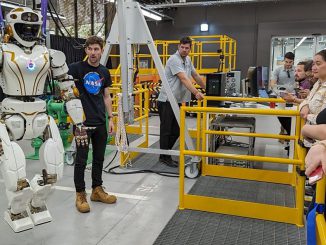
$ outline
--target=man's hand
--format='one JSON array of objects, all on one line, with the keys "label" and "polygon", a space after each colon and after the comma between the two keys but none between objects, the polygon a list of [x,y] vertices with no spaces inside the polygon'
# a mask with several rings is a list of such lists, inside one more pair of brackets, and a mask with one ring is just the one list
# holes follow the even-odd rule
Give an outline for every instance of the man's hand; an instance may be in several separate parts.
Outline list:
[{"label": "man's hand", "polygon": [[301,99],[303,99],[307,98],[308,94],[309,96],[310,90],[308,89],[302,89],[304,90],[299,90],[299,92],[298,92]]},{"label": "man's hand", "polygon": [[202,100],[204,97],[204,95],[200,92],[199,91],[195,94],[195,98],[198,100]]},{"label": "man's hand", "polygon": [[319,165],[322,165],[323,171],[325,175],[326,173],[326,147],[320,144],[315,144],[317,145],[312,146],[308,152],[305,159],[306,166],[306,170],[305,173],[308,177]]},{"label": "man's hand", "polygon": [[79,146],[83,147],[88,145],[88,139],[87,132],[84,126],[82,125],[80,126],[76,126],[76,128],[74,133],[77,146]]},{"label": "man's hand", "polygon": [[301,118],[305,119],[306,120],[309,113],[309,107],[310,106],[306,105],[305,106],[301,108],[300,113]]},{"label": "man's hand", "polygon": [[109,133],[113,133],[114,131],[114,126],[112,118],[109,118],[108,125],[108,131]]},{"label": "man's hand", "polygon": [[295,96],[290,93],[286,92],[285,91],[282,97],[286,102],[294,102],[295,98]]}]

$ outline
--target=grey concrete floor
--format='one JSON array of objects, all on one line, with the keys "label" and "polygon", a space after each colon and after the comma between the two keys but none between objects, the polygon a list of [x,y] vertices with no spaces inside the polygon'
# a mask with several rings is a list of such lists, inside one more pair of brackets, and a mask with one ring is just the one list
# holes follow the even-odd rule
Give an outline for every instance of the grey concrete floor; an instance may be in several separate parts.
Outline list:
[{"label": "grey concrete floor", "polygon": [[[117,195],[118,199],[117,203],[111,205],[90,202],[92,212],[84,214],[79,213],[75,207],[75,196],[73,180],[73,166],[66,165],[64,169],[64,176],[57,184],[53,193],[48,200],[48,207],[53,217],[52,222],[37,226],[32,229],[19,233],[14,233],[9,226],[2,218],[1,212],[7,208],[7,202],[3,180],[0,175],[0,235],[1,239],[0,244],[10,245],[23,244],[39,245],[76,244],[83,245],[103,244],[126,245],[133,244],[148,245],[153,243],[178,208],[178,178],[165,177],[153,174],[115,175],[103,173],[104,185],[108,191]],[[275,141],[258,139],[256,154],[284,155],[283,145]],[[279,133],[279,124],[275,117],[257,119],[257,132],[266,132],[268,126],[268,133]],[[32,178],[34,174],[40,172],[42,167],[40,162],[27,160],[27,172],[28,178]],[[158,118],[153,116],[150,120],[151,129],[154,134],[158,134]],[[90,191],[91,180],[90,171],[87,171],[85,178],[88,190]],[[186,192],[190,189],[196,180],[186,179]],[[29,144],[25,142],[22,148],[27,152],[32,152]],[[104,165],[110,161],[112,154],[106,157]],[[282,168],[281,165],[274,165],[267,168]],[[192,126],[195,120],[190,118]],[[117,165],[117,158],[113,165]],[[152,157],[157,160],[157,155]]]}]

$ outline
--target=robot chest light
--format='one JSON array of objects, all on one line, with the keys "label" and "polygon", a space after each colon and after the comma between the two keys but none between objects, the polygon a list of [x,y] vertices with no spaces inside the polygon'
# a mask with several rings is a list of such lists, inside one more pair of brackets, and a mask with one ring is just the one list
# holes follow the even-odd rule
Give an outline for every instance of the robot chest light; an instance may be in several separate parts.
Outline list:
[{"label": "robot chest light", "polygon": [[26,66],[27,70],[32,71],[34,71],[36,67],[36,63],[31,59],[27,62],[27,65]]}]

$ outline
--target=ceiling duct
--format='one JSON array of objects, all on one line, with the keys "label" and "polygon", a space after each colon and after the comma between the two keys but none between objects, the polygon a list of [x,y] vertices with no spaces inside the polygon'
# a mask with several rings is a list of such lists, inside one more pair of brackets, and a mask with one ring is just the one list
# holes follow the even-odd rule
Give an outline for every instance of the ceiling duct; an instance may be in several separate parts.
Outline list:
[{"label": "ceiling duct", "polygon": [[156,9],[169,8],[188,7],[208,6],[218,5],[233,4],[253,3],[272,2],[279,2],[283,0],[228,0],[208,1],[188,2],[180,0],[179,3],[171,3],[151,4],[146,4],[145,7],[149,9]]}]

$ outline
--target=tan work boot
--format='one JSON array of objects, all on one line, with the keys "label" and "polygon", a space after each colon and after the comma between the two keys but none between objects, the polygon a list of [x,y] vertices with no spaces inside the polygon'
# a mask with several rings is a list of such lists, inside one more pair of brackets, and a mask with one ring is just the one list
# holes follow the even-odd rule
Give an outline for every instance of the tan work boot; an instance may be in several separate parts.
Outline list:
[{"label": "tan work boot", "polygon": [[90,199],[93,201],[101,202],[109,204],[115,203],[117,199],[116,196],[112,195],[110,195],[104,191],[102,186],[96,186],[92,191],[92,193]]},{"label": "tan work boot", "polygon": [[88,203],[87,204],[86,193],[85,191],[83,192],[76,192],[76,206],[78,211],[82,213],[85,213],[90,211],[90,207]]}]

